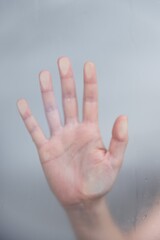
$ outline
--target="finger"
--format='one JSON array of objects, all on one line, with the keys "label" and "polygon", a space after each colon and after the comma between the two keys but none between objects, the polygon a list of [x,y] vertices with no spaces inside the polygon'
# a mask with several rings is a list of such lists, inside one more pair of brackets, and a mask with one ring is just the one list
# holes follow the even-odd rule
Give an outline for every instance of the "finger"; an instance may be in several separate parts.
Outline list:
[{"label": "finger", "polygon": [[26,127],[32,138],[38,148],[42,146],[43,144],[47,142],[47,140],[44,135],[42,131],[37,122],[33,116],[29,107],[26,101],[27,100],[21,99],[17,102],[17,106],[20,114]]},{"label": "finger", "polygon": [[84,121],[97,122],[98,120],[98,91],[96,75],[95,65],[91,62],[86,62],[84,66],[84,88],[83,107],[83,119]]},{"label": "finger", "polygon": [[112,158],[112,159],[114,166],[120,167],[122,163],[124,155],[128,142],[128,120],[126,116],[122,115],[118,117],[115,122],[112,131],[112,137],[110,142],[109,151]]},{"label": "finger", "polygon": [[62,127],[59,113],[55,98],[53,91],[52,81],[50,73],[47,71],[42,71],[39,76],[40,82],[41,93],[43,101],[45,112],[48,123],[50,130],[51,135],[55,133],[57,131]]},{"label": "finger", "polygon": [[75,83],[73,75],[73,73],[70,61],[67,57],[62,57],[58,59],[58,66],[61,80],[62,94],[63,107],[65,120],[65,123],[76,123],[78,120],[78,106],[76,94],[76,90]]}]

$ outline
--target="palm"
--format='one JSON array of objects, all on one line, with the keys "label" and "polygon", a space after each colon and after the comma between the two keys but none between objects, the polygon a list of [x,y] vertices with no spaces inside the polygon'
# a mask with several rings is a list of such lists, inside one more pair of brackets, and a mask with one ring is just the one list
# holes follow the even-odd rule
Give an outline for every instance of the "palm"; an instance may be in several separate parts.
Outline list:
[{"label": "palm", "polygon": [[105,193],[110,189],[113,179],[114,172],[110,166],[109,161],[107,162],[108,155],[106,153],[104,146],[100,137],[99,132],[96,126],[87,126],[84,124],[79,124],[72,129],[67,128],[67,127],[63,129],[62,133],[52,139],[41,149],[40,154],[41,161],[45,172],[52,190],[53,190],[61,201],[66,204],[71,204],[76,203],[86,198],[94,198]]},{"label": "palm", "polygon": [[[60,120],[58,111],[53,93],[50,75],[47,71],[43,71],[40,76],[41,82],[41,90],[47,119],[50,127],[51,135],[50,139],[46,139],[36,121],[33,117],[27,104],[24,100],[20,100],[19,105],[20,112],[31,135],[36,144],[41,162],[47,179],[52,191],[53,191],[62,204],[67,205],[75,204],[79,202],[104,196],[111,188],[114,182],[123,159],[124,152],[127,142],[127,132],[124,126],[126,120],[123,115],[116,121],[113,128],[112,137],[109,150],[106,150],[100,135],[97,118],[98,113],[97,100],[97,90],[95,72],[93,64],[89,66],[85,66],[84,72],[85,88],[84,92],[83,119],[81,123],[78,120],[77,102],[71,66],[66,58],[61,58],[63,64],[59,64],[61,78],[63,99],[63,103],[65,118],[65,125],[63,128]],[[68,68],[66,68],[66,64],[68,64]]]}]

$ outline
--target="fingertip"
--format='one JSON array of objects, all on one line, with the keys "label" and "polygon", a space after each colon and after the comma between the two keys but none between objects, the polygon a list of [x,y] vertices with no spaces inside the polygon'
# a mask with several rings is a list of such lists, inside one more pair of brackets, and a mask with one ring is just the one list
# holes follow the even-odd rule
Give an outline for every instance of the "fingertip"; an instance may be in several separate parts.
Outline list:
[{"label": "fingertip", "polygon": [[17,102],[17,106],[19,111],[23,116],[26,111],[27,109],[27,104],[26,100],[22,98],[23,99],[19,99]]},{"label": "fingertip", "polygon": [[84,66],[84,71],[85,75],[87,78],[88,79],[92,78],[94,71],[94,64],[91,62],[87,61]]},{"label": "fingertip", "polygon": [[22,98],[19,98],[17,101],[17,105],[19,109],[21,106],[22,105],[27,104],[27,103],[26,99]]},{"label": "fingertip", "polygon": [[60,72],[61,75],[64,76],[68,75],[70,73],[71,63],[69,58],[65,56],[63,56],[59,58],[57,62],[58,62],[58,65]]},{"label": "fingertip", "polygon": [[128,116],[126,115],[120,115],[119,117],[120,119],[128,122]]},{"label": "fingertip", "polygon": [[51,75],[49,71],[47,70],[42,70],[39,74],[39,79],[41,88],[43,89],[41,90],[46,90],[50,88],[51,87],[50,84],[51,80],[50,82],[51,78]]},{"label": "fingertip", "polygon": [[18,107],[19,102],[23,99],[22,98],[18,98],[20,99],[17,99],[16,103],[17,109]]},{"label": "fingertip", "polygon": [[120,115],[116,120],[113,128],[113,132],[112,133],[114,138],[115,138],[119,141],[127,141],[128,139],[128,116],[126,115]]},{"label": "fingertip", "polygon": [[85,66],[89,65],[93,67],[95,67],[95,65],[91,60],[87,60],[86,62],[85,60],[84,66],[87,67]]},{"label": "fingertip", "polygon": [[41,70],[39,74],[39,78],[40,82],[46,81],[47,78],[48,80],[51,76],[51,74],[49,70],[45,69],[43,70]]},{"label": "fingertip", "polygon": [[49,70],[45,69],[44,69],[40,71],[39,74],[39,79],[41,79],[41,78],[44,74],[48,74],[49,75],[50,74]]},{"label": "fingertip", "polygon": [[59,66],[60,62],[61,61],[65,60],[70,61],[69,57],[64,55],[61,56],[57,58],[57,63]]},{"label": "fingertip", "polygon": [[24,119],[25,119],[32,114],[31,113],[31,112],[28,105],[27,101],[23,98],[18,100],[17,99],[17,104],[18,110],[20,114],[23,118]]}]

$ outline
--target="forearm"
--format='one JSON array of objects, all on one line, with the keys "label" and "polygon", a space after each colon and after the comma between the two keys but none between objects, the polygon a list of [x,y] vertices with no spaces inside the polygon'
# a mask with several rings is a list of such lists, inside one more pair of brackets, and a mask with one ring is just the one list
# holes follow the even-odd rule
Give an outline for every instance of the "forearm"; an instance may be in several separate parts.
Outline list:
[{"label": "forearm", "polygon": [[100,200],[96,200],[95,202],[82,204],[69,208],[66,209],[67,214],[69,218],[74,231],[76,236],[78,240],[114,240],[124,240],[128,238],[120,231],[120,230],[113,221],[110,214],[106,203],[105,198],[104,198]]}]

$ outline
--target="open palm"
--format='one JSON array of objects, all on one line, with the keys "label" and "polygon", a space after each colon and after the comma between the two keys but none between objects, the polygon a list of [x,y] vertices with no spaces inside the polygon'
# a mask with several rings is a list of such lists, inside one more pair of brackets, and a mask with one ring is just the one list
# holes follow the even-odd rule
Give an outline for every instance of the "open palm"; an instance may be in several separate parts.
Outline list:
[{"label": "open palm", "polygon": [[122,115],[117,118],[112,129],[112,136],[108,150],[106,149],[101,138],[98,122],[98,94],[95,65],[91,62],[86,62],[84,66],[84,89],[83,116],[82,123],[78,118],[78,105],[76,95],[75,80],[74,82],[73,73],[70,61],[67,57],[62,57],[58,59],[58,66],[61,80],[63,104],[65,123],[63,127],[62,125],[54,94],[50,72],[45,70],[40,73],[40,86],[46,115],[51,135],[49,139],[44,136],[44,134],[32,114],[26,100],[22,99],[18,101],[18,108],[24,122],[36,145],[43,169],[51,189],[59,200],[65,207],[85,201],[103,197],[111,188],[115,180],[123,160],[125,151],[128,141],[127,117]]}]

